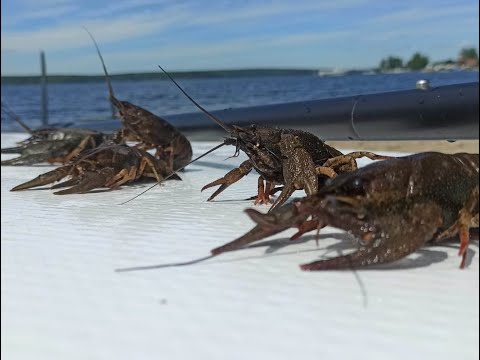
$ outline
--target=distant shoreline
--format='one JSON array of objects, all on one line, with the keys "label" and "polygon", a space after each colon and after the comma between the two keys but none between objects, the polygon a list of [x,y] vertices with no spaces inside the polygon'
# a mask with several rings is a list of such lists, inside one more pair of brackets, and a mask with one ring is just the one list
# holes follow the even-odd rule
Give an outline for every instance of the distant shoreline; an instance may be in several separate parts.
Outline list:
[{"label": "distant shoreline", "polygon": [[[266,76],[311,75],[309,76],[317,75],[318,70],[308,69],[243,69],[241,70],[225,70],[203,71],[193,71],[171,72],[170,74],[176,78],[216,78],[239,77]],[[76,82],[83,83],[104,81],[104,75],[48,75],[48,83],[69,83]],[[158,72],[136,73],[117,74],[109,75],[113,80],[136,81],[159,79],[167,80],[166,76],[159,70]],[[41,80],[41,76],[2,76],[1,81],[2,85],[11,84],[11,85],[20,84],[39,84]]]},{"label": "distant shoreline", "polygon": [[[176,78],[198,79],[219,78],[234,78],[249,77],[272,76],[296,76],[300,75],[309,76],[332,76],[355,75],[388,74],[395,74],[413,72],[412,70],[404,69],[399,69],[387,71],[382,71],[378,69],[355,69],[351,70],[313,69],[240,69],[238,70],[189,71],[173,72],[169,73]],[[48,83],[91,83],[104,81],[104,75],[48,75]],[[167,80],[166,76],[160,71],[156,72],[114,74],[109,76],[114,80],[121,81],[145,81],[157,79],[162,80]],[[37,75],[25,76],[1,76],[1,85],[10,85],[41,84],[41,76]],[[449,71],[478,71],[478,68],[466,68],[468,69],[444,70],[440,70],[440,72]],[[421,72],[431,72],[426,69]]]}]

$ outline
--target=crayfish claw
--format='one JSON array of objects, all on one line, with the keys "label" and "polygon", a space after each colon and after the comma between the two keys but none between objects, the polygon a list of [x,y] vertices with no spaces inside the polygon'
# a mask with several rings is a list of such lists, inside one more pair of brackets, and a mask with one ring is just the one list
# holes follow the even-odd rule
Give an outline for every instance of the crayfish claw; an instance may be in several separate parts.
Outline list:
[{"label": "crayfish claw", "polygon": [[[21,153],[24,149],[26,147],[22,146],[21,147],[17,147],[3,148],[0,149],[2,154],[14,154]],[[2,162],[3,164],[3,161]]]},{"label": "crayfish claw", "polygon": [[96,172],[89,171],[84,173],[79,180],[77,184],[67,189],[55,192],[53,193],[56,195],[61,195],[74,194],[85,193],[93,189],[103,187],[107,182],[113,175],[113,168],[105,168],[100,171]]},{"label": "crayfish claw", "polygon": [[47,185],[56,181],[58,181],[67,176],[70,172],[71,166],[64,166],[41,175],[32,180],[26,182],[12,188],[11,191],[18,191],[40,186]]},{"label": "crayfish claw", "polygon": [[74,178],[70,179],[52,186],[49,188],[53,190],[54,189],[63,188],[75,185],[81,180],[78,178]]},{"label": "crayfish claw", "polygon": [[221,185],[219,189],[218,189],[211,195],[207,201],[213,200],[216,196],[222,192],[229,186],[238,181],[250,172],[252,168],[252,164],[250,160],[246,160],[248,161],[243,162],[239,167],[234,169],[229,172],[223,177],[212,182],[204,186],[200,191],[203,191],[214,186]]}]

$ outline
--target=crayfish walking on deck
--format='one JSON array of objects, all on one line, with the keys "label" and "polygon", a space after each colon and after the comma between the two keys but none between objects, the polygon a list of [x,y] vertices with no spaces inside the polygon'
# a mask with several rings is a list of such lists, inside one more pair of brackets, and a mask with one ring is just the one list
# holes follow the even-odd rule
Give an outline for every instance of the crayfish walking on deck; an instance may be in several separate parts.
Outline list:
[{"label": "crayfish walking on deck", "polygon": [[[281,189],[281,193],[271,207],[270,211],[283,204],[292,194],[296,190],[304,189],[308,196],[315,194],[327,179],[335,177],[339,173],[357,170],[356,158],[367,157],[374,160],[386,159],[390,157],[375,154],[370,152],[355,152],[344,155],[336,149],[328,145],[313,134],[301,130],[277,128],[253,125],[246,127],[226,124],[205,109],[186,93],[184,89],[161,67],[160,68],[167,76],[192,103],[225,130],[229,135],[224,142],[224,145],[236,145],[235,157],[241,149],[249,158],[238,167],[232,170],[222,177],[204,186],[202,191],[215,186],[221,185],[207,200],[210,201],[232,184],[238,181],[254,168],[260,175],[258,181],[258,193],[255,203],[270,203],[270,196]],[[275,188],[276,184],[282,186]]]},{"label": "crayfish walking on deck", "polygon": [[414,252],[427,243],[459,235],[460,241],[461,269],[465,266],[467,249],[469,242],[469,229],[479,227],[479,155],[462,153],[451,155],[429,152],[374,163],[350,173],[344,173],[331,180],[315,195],[296,200],[279,208],[267,215],[251,209],[245,211],[257,225],[245,235],[227,244],[212,250],[212,255],[216,255],[239,248],[295,226],[299,230],[291,239],[295,239],[307,232],[319,229],[327,225],[347,231],[358,239],[359,247],[357,251],[347,255],[302,265],[302,270],[330,270],[354,268],[396,261]]}]

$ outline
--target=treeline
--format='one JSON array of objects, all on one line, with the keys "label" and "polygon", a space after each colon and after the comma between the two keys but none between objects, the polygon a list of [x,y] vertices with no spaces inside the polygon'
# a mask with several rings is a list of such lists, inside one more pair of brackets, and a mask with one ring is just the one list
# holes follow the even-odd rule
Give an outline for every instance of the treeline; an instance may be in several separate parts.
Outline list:
[{"label": "treeline", "polygon": [[[407,69],[412,70],[421,70],[427,67],[430,63],[429,57],[417,51],[407,62],[404,62],[402,58],[395,56],[390,56],[381,60],[379,66],[379,70]],[[463,48],[460,52],[457,60],[450,59],[433,63],[431,65],[441,64],[450,65],[455,65],[473,67],[478,67],[478,56],[476,48]]]},{"label": "treeline", "polygon": [[[176,78],[223,78],[240,77],[263,76],[290,75],[311,75],[316,74],[317,70],[275,69],[245,69],[241,70],[227,70],[205,71],[172,72],[171,75]],[[104,75],[48,75],[48,83],[83,83],[104,81]],[[137,81],[159,79],[167,79],[164,74],[159,71],[148,73],[135,73],[112,75],[110,77],[115,80]],[[41,76],[2,76],[1,79],[2,84],[39,84],[41,80]]]}]

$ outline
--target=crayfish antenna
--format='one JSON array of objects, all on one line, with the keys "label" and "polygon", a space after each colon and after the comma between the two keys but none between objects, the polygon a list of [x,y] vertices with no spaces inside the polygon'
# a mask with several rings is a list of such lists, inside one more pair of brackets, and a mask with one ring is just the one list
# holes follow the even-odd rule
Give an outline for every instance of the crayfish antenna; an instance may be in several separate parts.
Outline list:
[{"label": "crayfish antenna", "polygon": [[88,34],[92,40],[96,49],[98,55],[101,61],[105,76],[105,78],[108,88],[110,100],[116,107],[120,102],[115,97],[110,77],[106,68],[106,66],[103,58],[98,45],[95,39],[88,29],[84,26],[84,29]]},{"label": "crayfish antenna", "polygon": [[132,198],[122,203],[119,205],[123,205],[137,198],[150,190],[156,186],[159,185],[165,181],[176,175],[178,176],[178,172],[179,172],[189,165],[193,163],[207,155],[213,152],[223,146],[227,144],[225,142],[218,145],[197,157],[189,162],[185,165],[174,171],[161,180],[135,196]]},{"label": "crayfish antenna", "polygon": [[193,265],[207,260],[215,256],[213,255],[209,255],[204,257],[196,259],[190,261],[173,263],[162,264],[152,265],[133,267],[116,269],[115,272],[128,272],[132,271],[151,270],[163,268],[184,266]]},{"label": "crayfish antenna", "polygon": [[207,110],[195,101],[178,83],[174,80],[170,74],[159,65],[158,66],[163,72],[176,86],[194,105],[209,117],[213,120],[226,131],[231,134],[233,130],[233,127],[229,126],[212,114]]},{"label": "crayfish antenna", "polygon": [[30,134],[33,134],[33,130],[23,122],[19,116],[9,108],[7,104],[3,102],[3,99],[1,102],[1,108],[4,113],[8,116],[14,119],[24,130]]}]

